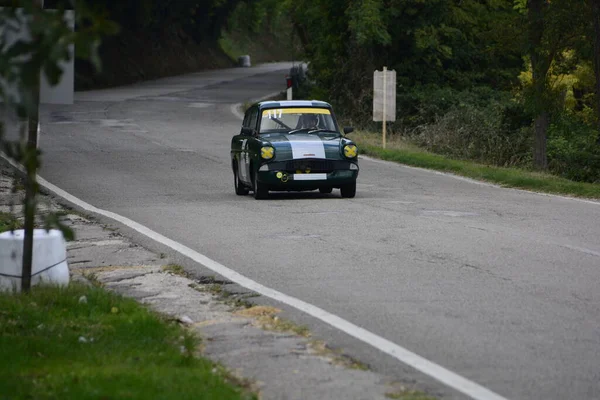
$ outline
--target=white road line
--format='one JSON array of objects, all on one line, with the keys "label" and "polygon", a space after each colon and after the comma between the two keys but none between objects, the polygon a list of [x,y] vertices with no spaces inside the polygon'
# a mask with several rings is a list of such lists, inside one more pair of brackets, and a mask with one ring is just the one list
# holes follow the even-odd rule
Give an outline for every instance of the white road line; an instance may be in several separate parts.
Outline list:
[{"label": "white road line", "polygon": [[559,244],[559,246],[569,249],[598,257],[600,257],[600,252],[576,246],[569,245],[565,244]]},{"label": "white road line", "polygon": [[[239,119],[242,120],[244,119],[244,112],[239,109],[242,107],[243,103],[238,103],[236,104],[232,104],[230,108],[231,113]],[[270,99],[279,95],[284,91],[279,91],[251,100],[250,103],[254,103]]]},{"label": "white road line", "polygon": [[[507,400],[507,399],[474,382],[467,379],[392,342],[369,331],[311,304],[260,284],[180,243],[166,237],[133,220],[112,212],[98,208],[70,194],[38,176],[39,184],[56,195],[87,211],[113,219],[134,230],[174,250],[220,275],[246,288],[292,307],[320,320],[365,343],[389,355],[423,373],[464,394],[475,400]],[[0,152],[1,157],[7,159],[14,167],[23,169]]]}]

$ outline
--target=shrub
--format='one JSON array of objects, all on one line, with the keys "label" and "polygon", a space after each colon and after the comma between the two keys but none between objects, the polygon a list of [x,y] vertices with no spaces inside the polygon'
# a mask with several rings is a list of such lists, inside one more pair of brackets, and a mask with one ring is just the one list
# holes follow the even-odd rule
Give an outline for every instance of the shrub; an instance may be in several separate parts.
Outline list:
[{"label": "shrub", "polygon": [[504,129],[504,108],[496,104],[482,108],[472,105],[463,104],[453,108],[441,117],[437,117],[433,123],[424,125],[417,130],[418,134],[412,137],[417,143],[430,151],[462,159],[469,159],[484,163],[501,166],[523,165],[530,159],[531,130],[527,128],[508,130]]},{"label": "shrub", "polygon": [[511,104],[511,95],[507,92],[498,91],[486,86],[475,87],[468,90],[459,91],[448,87],[439,87],[435,85],[428,85],[426,86],[416,86],[405,90],[398,88],[397,100],[398,118],[402,125],[408,128],[413,128],[421,125],[434,123],[437,119],[450,111],[459,107],[473,107],[481,109],[500,104],[508,108]]},{"label": "shrub", "polygon": [[549,128],[547,150],[550,171],[571,180],[596,183],[600,183],[600,146],[596,145],[597,132],[594,127],[583,122],[572,115],[566,113],[556,117]]}]

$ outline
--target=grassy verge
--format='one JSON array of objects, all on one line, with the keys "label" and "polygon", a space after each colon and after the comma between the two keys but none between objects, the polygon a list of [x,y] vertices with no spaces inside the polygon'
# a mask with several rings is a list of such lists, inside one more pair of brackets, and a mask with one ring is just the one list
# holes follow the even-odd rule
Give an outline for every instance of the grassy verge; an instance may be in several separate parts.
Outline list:
[{"label": "grassy verge", "polygon": [[479,164],[467,161],[451,159],[447,157],[431,153],[405,142],[398,138],[391,137],[387,141],[386,150],[381,147],[381,134],[377,133],[357,132],[351,136],[359,146],[361,153],[381,159],[418,167],[447,172],[483,181],[494,183],[502,186],[522,189],[546,193],[566,195],[585,198],[600,199],[600,185],[596,184],[575,182],[562,178],[553,175],[514,168],[503,168]]},{"label": "grassy verge", "polygon": [[21,227],[21,223],[12,214],[3,212],[0,212],[0,233],[3,232],[16,229],[20,229]]},{"label": "grassy verge", "polygon": [[198,340],[177,325],[169,322],[130,299],[126,299],[98,288],[72,285],[67,288],[37,287],[29,294],[0,294],[0,375],[0,398],[15,399],[214,399],[254,398],[253,394],[233,386],[226,375],[210,361],[195,356]]}]

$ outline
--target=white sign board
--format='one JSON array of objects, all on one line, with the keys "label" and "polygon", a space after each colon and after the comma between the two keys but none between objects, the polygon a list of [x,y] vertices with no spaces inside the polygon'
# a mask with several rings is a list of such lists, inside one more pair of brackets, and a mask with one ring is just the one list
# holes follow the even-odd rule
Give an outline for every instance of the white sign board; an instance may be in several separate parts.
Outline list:
[{"label": "white sign board", "polygon": [[[69,61],[64,61],[59,64],[63,72],[61,79],[56,86],[50,86],[44,74],[41,74],[40,87],[40,104],[73,104],[74,90],[74,49],[72,44],[69,49],[71,56]],[[19,40],[29,41],[31,36],[29,32],[24,29],[20,30],[11,30],[4,27],[0,27],[1,34],[5,34],[9,45]],[[74,29],[74,10],[66,10],[64,16],[65,20],[70,28]],[[7,87],[0,76],[0,83],[8,93],[14,93],[14,88]],[[22,26],[26,23],[21,20],[13,26]],[[17,13],[17,18],[24,18],[22,13]],[[55,10],[47,10],[50,12],[55,12]]]},{"label": "white sign board", "polygon": [[386,121],[396,121],[396,71],[384,69],[383,71],[374,71],[373,114],[373,121],[384,121],[384,114]]}]

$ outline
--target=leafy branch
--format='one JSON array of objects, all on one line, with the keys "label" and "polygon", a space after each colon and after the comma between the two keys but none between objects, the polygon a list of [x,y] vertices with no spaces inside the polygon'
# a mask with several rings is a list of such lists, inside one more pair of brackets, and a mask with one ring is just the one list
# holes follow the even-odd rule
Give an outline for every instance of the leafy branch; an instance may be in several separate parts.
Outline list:
[{"label": "leafy branch", "polygon": [[[31,271],[34,221],[37,208],[37,195],[39,191],[37,172],[41,163],[41,152],[37,145],[37,130],[39,114],[40,81],[42,74],[52,86],[59,83],[63,75],[62,63],[76,57],[90,60],[96,68],[100,69],[100,59],[98,53],[101,36],[115,33],[117,29],[115,24],[91,12],[83,1],[62,1],[54,11],[44,9],[42,0],[34,1],[15,1],[0,9],[0,80],[0,97],[3,101],[6,114],[18,120],[19,138],[11,140],[6,138],[5,120],[0,123],[0,150],[8,157],[22,166],[25,172],[25,197],[23,201],[24,227],[25,233],[24,237],[22,289],[28,292],[31,282]],[[74,234],[58,220],[56,215],[48,215],[45,222],[45,229],[57,228],[61,230],[68,239]],[[76,10],[74,20],[75,30],[64,16],[67,8]]]}]

